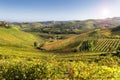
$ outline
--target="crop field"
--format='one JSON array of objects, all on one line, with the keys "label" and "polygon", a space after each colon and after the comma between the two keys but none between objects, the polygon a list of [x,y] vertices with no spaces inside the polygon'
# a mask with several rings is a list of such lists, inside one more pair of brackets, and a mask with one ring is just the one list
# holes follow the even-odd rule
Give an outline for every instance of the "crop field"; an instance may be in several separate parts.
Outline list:
[{"label": "crop field", "polygon": [[88,40],[80,41],[80,43],[78,47],[79,49],[79,51],[87,51],[90,52],[88,51],[99,52],[109,52],[114,51],[118,49],[120,45],[120,39],[100,39],[96,40]]},{"label": "crop field", "polygon": [[99,40],[96,46],[95,51],[97,51],[108,52],[113,50],[113,51],[117,49],[119,47],[120,43],[120,39],[107,39],[103,40]]},{"label": "crop field", "polygon": [[88,39],[90,38],[86,39],[78,39],[74,38],[76,39],[68,39],[60,41],[58,41],[51,43],[45,45],[44,48],[49,51],[58,51],[56,50],[60,51],[64,51],[63,52],[65,51],[70,52],[72,51],[73,52],[110,52],[114,51],[118,49],[120,45],[120,39],[90,39],[92,38]]}]

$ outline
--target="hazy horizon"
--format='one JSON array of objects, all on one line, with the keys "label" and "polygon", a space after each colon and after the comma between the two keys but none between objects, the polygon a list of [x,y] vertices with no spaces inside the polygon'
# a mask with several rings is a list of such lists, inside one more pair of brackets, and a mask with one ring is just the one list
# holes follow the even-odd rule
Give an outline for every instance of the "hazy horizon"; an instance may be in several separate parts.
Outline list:
[{"label": "hazy horizon", "polygon": [[28,22],[45,21],[61,21],[78,20],[96,19],[102,19],[115,17],[119,17],[120,15],[120,10],[119,12],[120,4],[120,0],[18,0],[20,1],[14,0],[1,0],[0,5],[0,20],[6,21],[17,22]]}]

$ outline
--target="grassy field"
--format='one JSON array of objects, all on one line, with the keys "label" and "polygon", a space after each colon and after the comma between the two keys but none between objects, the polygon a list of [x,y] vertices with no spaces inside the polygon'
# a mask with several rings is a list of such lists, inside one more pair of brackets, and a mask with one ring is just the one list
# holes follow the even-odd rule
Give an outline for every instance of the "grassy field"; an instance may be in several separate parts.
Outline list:
[{"label": "grassy field", "polygon": [[17,47],[17,45],[21,46],[19,45],[23,46],[27,46],[28,44],[28,46],[32,45],[33,42],[36,41],[35,37],[32,35],[19,30],[17,27],[15,27],[13,28],[8,29],[4,28],[0,28],[0,35],[1,33],[0,38],[0,45],[5,46],[3,45],[7,46],[5,45],[12,46],[12,45],[15,46],[16,45]]},{"label": "grassy field", "polygon": [[0,49],[0,79],[11,80],[37,80],[46,79],[44,80],[50,79],[55,80],[62,79],[66,80],[77,79],[83,80],[96,79],[112,79],[119,80],[120,78],[120,66],[119,68],[120,61],[119,57],[108,55],[110,56],[100,56],[101,53],[74,53],[66,54],[47,52],[43,52],[36,50],[32,49],[30,50],[19,48],[10,47],[12,48],[2,47]]}]

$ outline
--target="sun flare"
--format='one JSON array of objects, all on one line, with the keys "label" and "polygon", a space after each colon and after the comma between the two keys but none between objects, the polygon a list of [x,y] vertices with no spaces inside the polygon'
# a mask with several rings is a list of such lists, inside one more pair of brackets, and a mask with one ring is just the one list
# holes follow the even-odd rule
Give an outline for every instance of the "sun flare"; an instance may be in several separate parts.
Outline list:
[{"label": "sun flare", "polygon": [[101,14],[103,18],[105,18],[109,17],[110,13],[110,10],[108,9],[103,9],[102,11],[101,9]]}]

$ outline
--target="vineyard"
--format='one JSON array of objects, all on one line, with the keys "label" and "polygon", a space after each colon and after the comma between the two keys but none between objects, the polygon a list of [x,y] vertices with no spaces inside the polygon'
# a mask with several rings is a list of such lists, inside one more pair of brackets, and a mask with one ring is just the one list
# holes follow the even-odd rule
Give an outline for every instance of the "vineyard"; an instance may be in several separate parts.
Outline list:
[{"label": "vineyard", "polygon": [[78,50],[81,51],[87,51],[100,52],[109,52],[114,51],[118,49],[120,45],[120,39],[99,39],[97,40],[87,40],[81,41],[78,47]]},{"label": "vineyard", "polygon": [[116,51],[120,46],[120,39],[106,39],[108,38],[102,39],[98,39],[94,38],[96,39],[90,38],[83,39],[79,37],[76,37],[72,39],[67,39],[62,41],[58,41],[48,44],[46,44],[44,48],[46,49],[44,50],[53,51],[66,52],[64,51],[68,52],[109,52]]},{"label": "vineyard", "polygon": [[117,48],[118,50],[118,48],[120,45],[120,39],[107,39],[103,40],[99,40],[96,46],[95,51],[99,51],[106,52],[115,51]]}]

